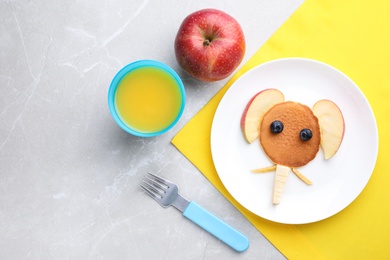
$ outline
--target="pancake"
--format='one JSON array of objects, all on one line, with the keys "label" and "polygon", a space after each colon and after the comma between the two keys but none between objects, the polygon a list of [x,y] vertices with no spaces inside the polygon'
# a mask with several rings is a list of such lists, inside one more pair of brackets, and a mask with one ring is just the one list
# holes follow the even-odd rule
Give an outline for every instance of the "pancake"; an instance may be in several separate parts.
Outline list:
[{"label": "pancake", "polygon": [[[308,106],[295,102],[288,101],[274,105],[273,107],[266,112],[260,124],[260,135],[259,137],[261,145],[269,159],[276,164],[287,166],[292,168],[304,166],[309,162],[314,159],[319,150],[321,136],[319,123],[317,118]],[[270,124],[276,120],[282,122],[284,130],[279,133],[275,133],[270,130]],[[311,129],[312,137],[308,140],[303,140],[300,136],[302,129]]]}]

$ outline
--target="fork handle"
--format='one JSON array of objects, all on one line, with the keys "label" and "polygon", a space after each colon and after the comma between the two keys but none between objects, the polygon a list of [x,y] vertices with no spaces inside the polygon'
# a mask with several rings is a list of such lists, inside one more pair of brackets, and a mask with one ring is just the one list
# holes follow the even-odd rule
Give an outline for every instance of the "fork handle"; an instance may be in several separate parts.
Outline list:
[{"label": "fork handle", "polygon": [[197,204],[195,202],[191,201],[183,212],[183,215],[207,231],[234,249],[239,252],[245,251],[249,245],[249,240],[242,234],[218,218]]}]

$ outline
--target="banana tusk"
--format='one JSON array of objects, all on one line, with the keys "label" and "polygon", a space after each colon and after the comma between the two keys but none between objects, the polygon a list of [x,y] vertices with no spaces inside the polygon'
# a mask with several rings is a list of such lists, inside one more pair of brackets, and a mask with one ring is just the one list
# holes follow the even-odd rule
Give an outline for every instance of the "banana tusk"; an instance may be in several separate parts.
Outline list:
[{"label": "banana tusk", "polygon": [[273,171],[277,170],[276,169],[276,165],[272,165],[272,166],[261,168],[252,170],[253,173],[265,173]]},{"label": "banana tusk", "polygon": [[284,190],[286,185],[287,177],[291,170],[291,168],[286,166],[280,165],[276,165],[276,170],[274,182],[273,197],[273,204],[279,204]]},{"label": "banana tusk", "polygon": [[307,185],[311,185],[312,183],[309,179],[302,174],[298,169],[294,168],[292,168],[293,173],[301,180],[307,184]]}]

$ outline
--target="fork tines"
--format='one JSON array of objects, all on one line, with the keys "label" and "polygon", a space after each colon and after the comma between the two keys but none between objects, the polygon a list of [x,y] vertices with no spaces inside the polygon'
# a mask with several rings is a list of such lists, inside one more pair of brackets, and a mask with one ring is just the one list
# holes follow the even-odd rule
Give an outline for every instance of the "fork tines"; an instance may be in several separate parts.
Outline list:
[{"label": "fork tines", "polygon": [[165,190],[169,187],[169,185],[166,180],[162,179],[162,178],[151,173],[147,173],[144,177],[142,181],[141,186],[147,193],[149,195],[153,198],[156,199],[161,199],[166,192]]}]

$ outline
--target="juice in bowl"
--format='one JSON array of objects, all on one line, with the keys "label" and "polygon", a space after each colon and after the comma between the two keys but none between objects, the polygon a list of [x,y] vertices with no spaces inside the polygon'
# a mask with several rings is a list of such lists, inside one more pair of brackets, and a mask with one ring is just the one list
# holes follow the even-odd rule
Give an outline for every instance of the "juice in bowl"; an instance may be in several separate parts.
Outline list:
[{"label": "juice in bowl", "polygon": [[180,78],[172,68],[163,63],[152,60],[141,60],[132,63],[126,66],[118,72],[111,83],[108,96],[109,108],[112,116],[117,124],[125,131],[133,135],[143,137],[150,137],[159,135],[167,131],[174,126],[181,116],[183,112],[185,104],[185,92],[183,84]]}]

